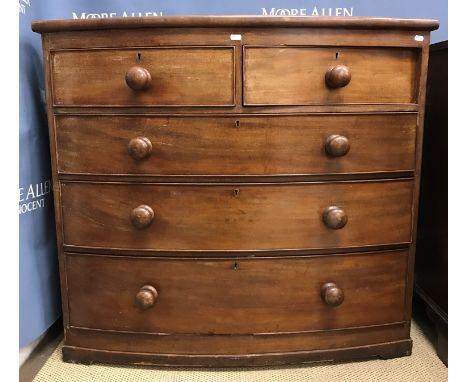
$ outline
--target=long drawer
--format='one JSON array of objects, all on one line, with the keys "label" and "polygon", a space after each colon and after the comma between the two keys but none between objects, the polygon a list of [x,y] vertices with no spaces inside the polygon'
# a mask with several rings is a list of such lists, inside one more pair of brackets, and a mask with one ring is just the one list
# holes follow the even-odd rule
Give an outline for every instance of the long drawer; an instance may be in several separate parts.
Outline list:
[{"label": "long drawer", "polygon": [[55,106],[229,106],[234,104],[234,47],[161,47],[159,48],[82,50],[58,51],[51,54],[51,69],[53,85],[53,101]]},{"label": "long drawer", "polygon": [[267,259],[224,259],[202,260],[150,258],[80,254],[66,254],[68,302],[71,326],[109,330],[175,334],[179,333],[226,334],[297,332],[347,328],[401,322],[404,318],[405,289],[407,265],[407,251],[328,256]]},{"label": "long drawer", "polygon": [[301,105],[324,104],[344,104],[417,103],[419,51],[414,49],[333,47],[253,47],[245,46],[244,51],[244,105],[252,106],[259,105]]},{"label": "long drawer", "polygon": [[189,175],[283,175],[364,173],[392,171],[410,171],[414,170],[416,119],[415,114],[326,115],[284,116],[279,115],[258,117],[232,116],[207,117],[113,116],[56,116],[58,172],[66,174]]},{"label": "long drawer", "polygon": [[319,183],[273,184],[207,185],[96,183],[64,182],[61,189],[64,244],[70,246],[143,250],[188,251],[225,251],[336,248],[356,247],[411,242],[411,233],[413,180]]}]

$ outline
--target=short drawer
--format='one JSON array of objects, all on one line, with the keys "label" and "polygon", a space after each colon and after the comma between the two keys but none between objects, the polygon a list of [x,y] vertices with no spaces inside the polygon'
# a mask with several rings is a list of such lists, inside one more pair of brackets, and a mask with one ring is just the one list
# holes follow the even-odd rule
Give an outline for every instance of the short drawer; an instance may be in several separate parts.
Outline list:
[{"label": "short drawer", "polygon": [[71,327],[92,328],[110,330],[174,334],[178,333],[229,334],[295,332],[347,328],[401,322],[404,318],[405,289],[407,266],[407,251],[315,257],[264,259],[215,259],[211,260],[193,259],[132,258],[120,256],[100,256],[85,254],[66,254],[66,263],[69,316]]},{"label": "short drawer", "polygon": [[72,246],[137,250],[188,251],[225,251],[340,248],[411,242],[413,180],[397,180],[393,181],[278,184],[200,185],[97,183],[64,182],[61,188],[64,244]]},{"label": "short drawer", "polygon": [[416,49],[402,48],[365,48],[273,47],[246,47],[244,49],[243,65],[244,69],[244,105],[287,105],[342,104],[417,103],[419,53]]},{"label": "short drawer", "polygon": [[234,47],[165,47],[146,49],[121,49],[58,51],[51,53],[51,70],[54,106],[229,106],[234,104]]},{"label": "short drawer", "polygon": [[323,115],[303,116],[272,116],[250,117],[241,116],[213,117],[103,116],[56,116],[58,172],[68,174],[143,175],[191,175],[195,176],[254,175],[299,175],[361,173],[396,171],[410,171],[414,170],[416,123],[416,114]]}]

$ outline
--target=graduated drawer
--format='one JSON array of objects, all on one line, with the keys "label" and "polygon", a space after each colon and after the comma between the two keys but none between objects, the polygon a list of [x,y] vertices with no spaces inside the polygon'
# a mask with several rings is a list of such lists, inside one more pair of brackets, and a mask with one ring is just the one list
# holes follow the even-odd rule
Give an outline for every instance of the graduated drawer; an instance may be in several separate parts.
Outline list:
[{"label": "graduated drawer", "polygon": [[58,168],[59,173],[86,174],[169,175],[209,175],[216,176],[231,175],[334,174],[367,172],[410,171],[414,170],[416,122],[416,114],[324,115],[311,116],[207,117],[109,116],[55,116]]},{"label": "graduated drawer", "polygon": [[262,259],[222,259],[204,260],[115,257],[84,254],[66,254],[66,263],[68,302],[71,327],[170,334],[182,333],[221,334],[296,332],[356,327],[401,322],[404,318],[405,289],[407,266],[407,251],[317,257]]},{"label": "graduated drawer", "polygon": [[280,184],[200,185],[96,183],[66,182],[62,184],[61,194],[62,200],[63,237],[65,246],[137,250],[188,251],[224,251],[341,248],[411,242],[413,180],[399,180],[394,181],[381,181]]},{"label": "graduated drawer", "polygon": [[57,51],[51,53],[51,70],[54,106],[228,106],[234,104],[234,55],[232,47],[162,47],[147,49],[109,49]]},{"label": "graduated drawer", "polygon": [[244,48],[243,66],[244,70],[244,105],[292,105],[337,104],[417,103],[419,53],[416,49],[406,48],[371,48],[309,47],[248,47]]}]

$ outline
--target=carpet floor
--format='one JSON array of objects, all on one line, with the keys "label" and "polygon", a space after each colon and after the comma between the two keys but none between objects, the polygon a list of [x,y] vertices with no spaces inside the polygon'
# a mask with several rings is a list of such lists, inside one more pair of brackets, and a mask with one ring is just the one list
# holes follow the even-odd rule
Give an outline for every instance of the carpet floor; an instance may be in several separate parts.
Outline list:
[{"label": "carpet floor", "polygon": [[133,366],[120,366],[99,364],[91,365],[83,365],[66,363],[61,360],[61,343],[56,349],[36,376],[33,382],[156,382],[261,382],[268,381],[291,382],[355,382],[377,381],[382,382],[400,382],[404,381],[419,382],[442,382],[448,380],[448,370],[437,356],[434,347],[424,334],[420,326],[413,320],[411,334],[414,343],[412,356],[388,360],[375,359],[371,360],[341,363],[316,363],[303,366],[252,368],[207,369],[170,368]]}]

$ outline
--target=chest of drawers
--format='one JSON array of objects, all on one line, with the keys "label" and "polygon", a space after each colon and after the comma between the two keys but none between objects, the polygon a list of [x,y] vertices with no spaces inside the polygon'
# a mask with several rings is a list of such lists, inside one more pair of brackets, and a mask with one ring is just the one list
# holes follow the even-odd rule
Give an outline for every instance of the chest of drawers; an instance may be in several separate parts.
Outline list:
[{"label": "chest of drawers", "polygon": [[33,22],[33,30],[42,33],[65,335],[63,354],[66,361],[198,366],[269,365],[378,356],[386,358],[411,354],[410,321],[423,120],[429,34],[439,24],[433,20],[405,20],[370,18],[260,17],[161,17]]}]

